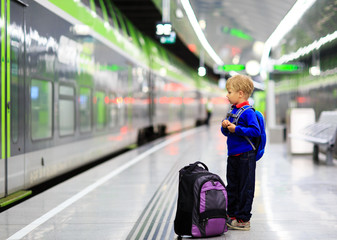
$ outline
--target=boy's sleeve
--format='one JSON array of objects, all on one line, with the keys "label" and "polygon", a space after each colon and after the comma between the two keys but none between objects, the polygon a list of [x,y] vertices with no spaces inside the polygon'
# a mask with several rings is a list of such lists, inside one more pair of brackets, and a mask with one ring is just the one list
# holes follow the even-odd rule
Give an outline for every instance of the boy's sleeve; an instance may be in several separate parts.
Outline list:
[{"label": "boy's sleeve", "polygon": [[254,110],[249,110],[251,111],[246,111],[242,114],[240,118],[242,118],[243,122],[247,124],[241,125],[241,124],[236,126],[235,131],[235,133],[241,136],[256,137],[257,137],[261,135],[261,132],[257,118],[255,114]]},{"label": "boy's sleeve", "polygon": [[226,128],[223,128],[221,125],[221,131],[223,135],[228,136],[229,132],[230,131]]}]

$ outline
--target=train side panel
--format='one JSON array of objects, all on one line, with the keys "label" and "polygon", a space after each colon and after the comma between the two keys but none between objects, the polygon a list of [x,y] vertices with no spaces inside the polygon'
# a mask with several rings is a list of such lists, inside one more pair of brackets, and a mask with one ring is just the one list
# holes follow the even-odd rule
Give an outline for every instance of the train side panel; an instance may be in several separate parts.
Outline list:
[{"label": "train side panel", "polygon": [[[26,14],[27,18],[27,68],[26,108],[28,112],[26,121],[27,125],[25,163],[26,187],[34,185],[52,177],[60,174],[136,142],[137,134],[137,129],[150,124],[146,112],[148,103],[144,103],[140,100],[148,97],[139,90],[143,80],[140,76],[139,67],[117,52],[105,45],[101,41],[89,34],[76,34],[74,30],[76,26],[55,15],[35,2],[31,2]],[[59,27],[53,29],[49,28],[54,24]],[[137,91],[138,95],[133,94]]]},{"label": "train side panel", "polygon": [[[97,16],[93,17],[90,1],[68,3],[51,0],[26,1],[20,2],[11,0],[8,27],[1,29],[1,54],[4,60],[1,66],[1,123],[0,198],[16,191],[30,187],[135,143],[142,137],[153,138],[148,133],[157,135],[174,132],[194,126],[198,120],[205,119],[203,95],[198,89],[194,75],[180,62],[170,62],[169,55],[159,46],[139,34],[122,16],[118,15],[118,23],[108,19],[110,27],[105,29],[103,9],[97,8]],[[108,6],[110,16],[114,10]],[[5,7],[1,4],[1,15]],[[95,4],[107,3],[105,0]]]}]

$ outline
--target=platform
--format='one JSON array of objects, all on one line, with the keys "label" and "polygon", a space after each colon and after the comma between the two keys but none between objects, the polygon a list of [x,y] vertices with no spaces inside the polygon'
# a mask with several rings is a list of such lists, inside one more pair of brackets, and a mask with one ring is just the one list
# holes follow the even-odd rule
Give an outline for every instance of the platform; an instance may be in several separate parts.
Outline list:
[{"label": "platform", "polygon": [[[221,176],[225,182],[226,162],[226,138],[221,134],[219,126],[202,126],[158,140],[123,154],[60,184],[1,213],[0,214],[0,239],[42,239],[46,240],[91,239],[176,239],[173,228],[177,195],[179,169],[189,163],[196,161],[204,161],[211,171]],[[292,239],[296,240],[323,239],[336,239],[337,233],[337,165],[314,164],[310,155],[288,156],[285,144],[267,144],[266,153],[257,165],[256,189],[251,222],[251,230],[246,232],[231,230],[221,236],[210,239],[269,239]]]}]

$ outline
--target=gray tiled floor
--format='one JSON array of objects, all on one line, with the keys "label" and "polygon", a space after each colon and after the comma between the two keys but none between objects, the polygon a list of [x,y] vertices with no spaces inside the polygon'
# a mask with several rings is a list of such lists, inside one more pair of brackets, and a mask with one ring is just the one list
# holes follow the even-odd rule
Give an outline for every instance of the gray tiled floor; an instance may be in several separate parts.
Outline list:
[{"label": "gray tiled floor", "polygon": [[[226,140],[220,133],[218,125],[189,130],[179,139],[180,134],[163,139],[129,152],[69,180],[0,214],[0,239],[6,239],[16,233],[24,239],[120,239],[133,238],[137,236],[141,239],[174,239],[172,225],[175,213],[175,208],[178,170],[188,163],[199,160],[205,162],[211,171],[221,175],[225,181],[226,159]],[[223,235],[211,239],[297,239],[337,239],[337,163],[333,166],[315,165],[311,160],[311,156],[288,156],[285,144],[268,144],[265,156],[257,164],[256,190],[251,221],[251,230],[247,232],[230,231]],[[113,172],[138,158],[137,162],[119,172]],[[146,228],[141,233],[142,225]]]}]

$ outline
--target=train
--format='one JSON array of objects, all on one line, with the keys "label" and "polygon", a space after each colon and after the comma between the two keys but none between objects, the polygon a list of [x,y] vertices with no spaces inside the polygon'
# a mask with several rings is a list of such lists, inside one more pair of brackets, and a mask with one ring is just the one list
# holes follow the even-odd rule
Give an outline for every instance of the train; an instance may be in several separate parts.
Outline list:
[{"label": "train", "polygon": [[[288,110],[292,108],[314,108],[316,120],[318,119],[322,111],[332,111],[337,110],[337,27],[335,10],[337,6],[336,1],[328,0],[321,1],[313,1],[312,4],[298,21],[280,41],[272,47],[269,56],[268,65],[272,67],[269,79],[274,81],[275,85],[275,94],[276,124],[286,126]],[[335,149],[335,156],[337,156],[337,149]]]},{"label": "train", "polygon": [[0,156],[0,199],[30,188],[84,165],[132,145],[141,144],[154,137],[176,132],[202,124],[206,118],[205,102],[209,100],[213,103],[212,121],[221,121],[230,106],[224,91],[206,77],[199,77],[196,72],[152,39],[144,35],[108,0],[95,1],[91,0],[3,0],[1,4],[1,81]]}]

